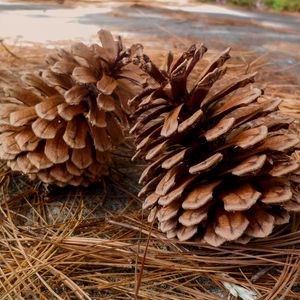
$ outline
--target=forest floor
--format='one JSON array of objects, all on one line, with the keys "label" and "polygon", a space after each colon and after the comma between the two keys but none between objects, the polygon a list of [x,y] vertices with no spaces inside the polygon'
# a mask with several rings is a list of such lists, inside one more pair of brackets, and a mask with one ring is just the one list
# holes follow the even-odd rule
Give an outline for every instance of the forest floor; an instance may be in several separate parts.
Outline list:
[{"label": "forest floor", "polygon": [[[294,218],[292,223],[270,238],[247,246],[233,245],[214,249],[210,247],[197,247],[193,244],[168,241],[155,229],[147,225],[140,210],[140,200],[136,196],[138,188],[134,169],[139,173],[142,166],[138,163],[133,167],[128,160],[119,162],[119,172],[105,186],[96,184],[86,189],[47,189],[41,184],[33,185],[22,176],[11,174],[3,164],[0,168],[0,299],[188,299],[277,299],[300,299],[299,285],[300,281],[300,226],[299,218]],[[193,43],[203,43],[210,49],[209,56],[230,46],[232,59],[228,66],[233,70],[258,71],[257,82],[267,93],[284,98],[283,110],[293,114],[288,104],[300,102],[300,18],[291,14],[284,14],[250,11],[235,8],[179,1],[70,1],[60,4],[55,1],[0,1],[0,78],[9,81],[12,75],[45,67],[44,56],[57,47],[69,47],[72,41],[95,42],[99,28],[111,30],[115,35],[121,35],[126,45],[139,42],[159,65],[169,50],[178,53]]]}]

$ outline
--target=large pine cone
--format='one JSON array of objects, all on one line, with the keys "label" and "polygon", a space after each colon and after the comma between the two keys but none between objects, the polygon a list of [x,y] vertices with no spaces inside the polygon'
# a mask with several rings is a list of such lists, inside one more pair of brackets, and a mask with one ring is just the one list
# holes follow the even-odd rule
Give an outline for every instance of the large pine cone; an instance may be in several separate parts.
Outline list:
[{"label": "large pine cone", "polygon": [[1,99],[0,124],[0,158],[7,161],[12,170],[19,171],[30,175],[31,179],[37,178],[44,182],[63,186],[67,184],[74,185],[87,185],[107,174],[111,159],[111,150],[123,141],[125,131],[128,127],[127,115],[129,111],[127,101],[135,94],[142,79],[139,75],[141,71],[138,67],[131,63],[132,56],[141,50],[141,45],[134,45],[128,49],[124,49],[120,40],[115,41],[109,31],[100,30],[99,35],[102,46],[95,44],[89,47],[81,43],[77,43],[72,46],[70,53],[64,50],[59,50],[57,54],[48,57],[49,68],[36,75],[26,73],[22,78],[20,85],[12,86],[6,89],[7,97]]},{"label": "large pine cone", "polygon": [[157,217],[159,229],[170,238],[177,237],[181,242],[193,238],[217,247],[227,241],[246,243],[252,238],[262,238],[268,236],[276,225],[289,222],[289,211],[300,211],[300,197],[293,192],[293,187],[288,175],[297,169],[298,165],[289,155],[298,141],[297,136],[285,132],[285,128],[292,122],[291,118],[282,116],[277,109],[280,99],[266,99],[261,90],[253,86],[255,74],[239,75],[234,77],[226,74],[225,61],[230,58],[228,49],[215,58],[210,64],[202,67],[197,80],[193,83],[189,75],[203,56],[207,49],[202,45],[198,48],[192,46],[174,63],[172,54],[168,55],[166,71],[159,70],[145,54],[137,63],[157,82],[158,86],[146,89],[130,102],[138,108],[135,113],[136,123],[132,130],[136,135],[137,152],[135,156],[152,162],[141,174],[140,182],[144,185],[139,195],[148,195],[143,205],[145,209],[152,208],[148,218],[149,222],[153,222]]}]

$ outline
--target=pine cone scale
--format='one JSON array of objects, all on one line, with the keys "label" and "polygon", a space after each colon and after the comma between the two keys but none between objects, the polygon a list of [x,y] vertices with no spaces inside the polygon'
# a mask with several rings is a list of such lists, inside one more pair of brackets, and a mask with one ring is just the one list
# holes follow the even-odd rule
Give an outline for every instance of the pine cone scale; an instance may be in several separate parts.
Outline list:
[{"label": "pine cone scale", "polygon": [[39,141],[38,136],[37,138],[30,127],[27,127],[27,128],[22,131],[21,131],[15,135],[15,140],[21,151],[31,151],[35,150],[38,145]]},{"label": "pine cone scale", "polygon": [[264,153],[260,155],[254,155],[247,158],[228,171],[229,172],[234,175],[239,176],[245,176],[253,174],[258,171],[262,168],[266,161],[267,157]]},{"label": "pine cone scale", "polygon": [[19,127],[22,126],[26,125],[29,122],[33,120],[37,117],[34,107],[22,107],[22,108],[16,111],[10,113],[9,118],[9,123],[13,126]]},{"label": "pine cone scale", "polygon": [[41,170],[50,168],[53,164],[54,163],[50,161],[45,154],[42,148],[41,148],[37,151],[31,151],[27,153],[27,157],[32,165],[34,165],[36,168]]},{"label": "pine cone scale", "polygon": [[[211,204],[209,203],[206,205],[202,206],[199,208],[198,209],[186,210],[182,213],[178,219],[178,222],[183,225],[183,226],[188,227],[192,226],[197,225],[206,219]],[[174,217],[176,216],[174,213]]]},{"label": "pine cone scale", "polygon": [[[44,101],[39,103],[34,106],[35,111],[37,116],[43,119],[51,121],[55,119],[56,118],[58,113],[57,106],[62,103],[63,103],[64,99],[63,97],[59,96],[53,96],[46,98]],[[30,121],[29,119],[26,123],[29,121]],[[36,117],[35,115],[34,118]]]},{"label": "pine cone scale", "polygon": [[88,91],[85,86],[77,85],[74,86],[64,93],[65,102],[71,105],[75,105],[80,103],[88,93]]},{"label": "pine cone scale", "polygon": [[114,91],[117,86],[117,81],[115,80],[111,77],[107,75],[103,74],[100,80],[98,81],[97,82],[97,87],[99,91],[105,95],[111,95],[113,91]]}]

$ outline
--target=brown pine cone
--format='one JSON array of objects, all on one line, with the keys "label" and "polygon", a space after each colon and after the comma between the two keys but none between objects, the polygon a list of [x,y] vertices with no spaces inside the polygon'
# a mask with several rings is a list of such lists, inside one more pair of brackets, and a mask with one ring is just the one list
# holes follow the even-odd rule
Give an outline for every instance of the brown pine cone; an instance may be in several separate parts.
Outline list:
[{"label": "brown pine cone", "polygon": [[228,241],[246,243],[253,238],[262,238],[268,236],[277,224],[289,223],[290,212],[300,211],[300,197],[293,189],[289,174],[299,168],[298,164],[290,155],[294,146],[299,142],[298,137],[285,131],[293,119],[284,116],[277,110],[280,100],[263,97],[263,91],[253,86],[255,74],[231,76],[223,65],[230,58],[228,49],[216,57],[206,66],[201,68],[197,81],[193,82],[190,75],[207,50],[202,44],[199,48],[193,45],[175,62],[171,53],[167,59],[167,70],[161,70],[145,55],[138,62],[141,68],[145,71],[158,83],[158,87],[148,88],[132,99],[131,104],[138,107],[134,115],[136,122],[131,131],[136,134],[136,157],[151,161],[140,177],[140,181],[143,185],[139,195],[147,195],[143,208],[152,208],[148,217],[149,223],[158,218],[158,228],[170,238],[176,237],[182,241],[192,239],[201,240],[216,247]]},{"label": "brown pine cone", "polygon": [[111,151],[124,140],[124,132],[128,127],[127,115],[129,111],[128,100],[139,90],[142,79],[140,75],[141,71],[138,67],[131,63],[133,55],[137,55],[142,49],[141,45],[134,45],[124,50],[121,40],[115,41],[109,31],[100,30],[99,35],[102,46],[95,44],[89,47],[81,43],[74,44],[71,48],[71,53],[60,49],[57,54],[48,57],[49,68],[36,75],[32,74],[25,74],[22,78],[23,85],[10,86],[6,90],[7,97],[1,98],[0,127],[0,158],[6,160],[12,170],[29,174],[32,179],[37,178],[44,182],[61,186],[68,185],[87,185],[100,179],[103,175],[107,175],[111,160]]}]

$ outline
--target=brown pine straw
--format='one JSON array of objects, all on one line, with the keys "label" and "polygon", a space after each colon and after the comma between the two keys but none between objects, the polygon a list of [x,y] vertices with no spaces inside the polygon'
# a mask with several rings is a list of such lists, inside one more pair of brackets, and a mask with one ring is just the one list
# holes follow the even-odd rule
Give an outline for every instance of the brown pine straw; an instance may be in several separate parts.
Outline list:
[{"label": "brown pine straw", "polygon": [[[129,185],[124,186],[115,179],[107,182],[108,188],[113,187],[118,193],[107,192],[108,196],[104,204],[110,201],[120,202],[124,205],[118,210],[114,211],[92,206],[88,197],[89,189],[79,189],[61,190],[55,193],[49,192],[39,184],[35,186],[19,175],[12,175],[3,164],[0,168],[0,299],[48,299],[164,299],[168,300],[187,299],[243,299],[232,296],[236,290],[244,288],[239,295],[249,299],[300,299],[300,216],[294,215],[289,225],[281,226],[267,239],[253,241],[246,245],[230,244],[217,249],[194,242],[180,243],[174,240],[168,240],[151,224],[147,224],[145,212],[140,211],[140,199],[127,191]],[[289,66],[284,70],[277,70],[275,65],[268,60],[268,55],[257,56],[257,54],[246,50],[232,51],[235,58],[229,68],[251,72],[259,70],[258,84],[266,88],[266,93],[283,98],[281,110],[300,119],[300,78],[295,75],[296,64]],[[26,68],[31,69],[42,64],[43,53],[39,47],[35,56],[26,61],[17,60],[6,52],[0,52],[3,76],[7,79],[6,66],[14,72]],[[157,49],[150,49],[156,56],[157,62],[161,61],[162,56]],[[17,56],[22,52],[16,47],[11,49]],[[130,189],[138,189],[135,181],[131,181]],[[104,199],[100,194],[97,203],[102,203]]]},{"label": "brown pine straw", "polygon": [[[300,299],[299,291],[296,286],[300,284],[300,219],[294,216],[291,223],[278,229],[273,235],[266,239],[254,241],[247,245],[227,245],[218,249],[195,242],[180,243],[174,240],[168,240],[153,226],[149,225],[141,218],[143,212],[131,209],[132,204],[113,214],[106,214],[106,217],[99,217],[83,197],[84,190],[62,191],[60,196],[44,195],[42,188],[34,190],[22,177],[11,177],[3,165],[0,179],[3,198],[0,210],[1,221],[0,240],[0,299],[30,299],[34,296],[38,299],[194,299],[225,299],[229,294],[225,283],[241,287],[257,295],[256,299]],[[18,180],[19,192],[9,190],[16,184]],[[256,282],[251,282],[251,278],[258,274]],[[124,197],[132,198],[129,192]],[[267,271],[260,274],[267,267]]]}]

